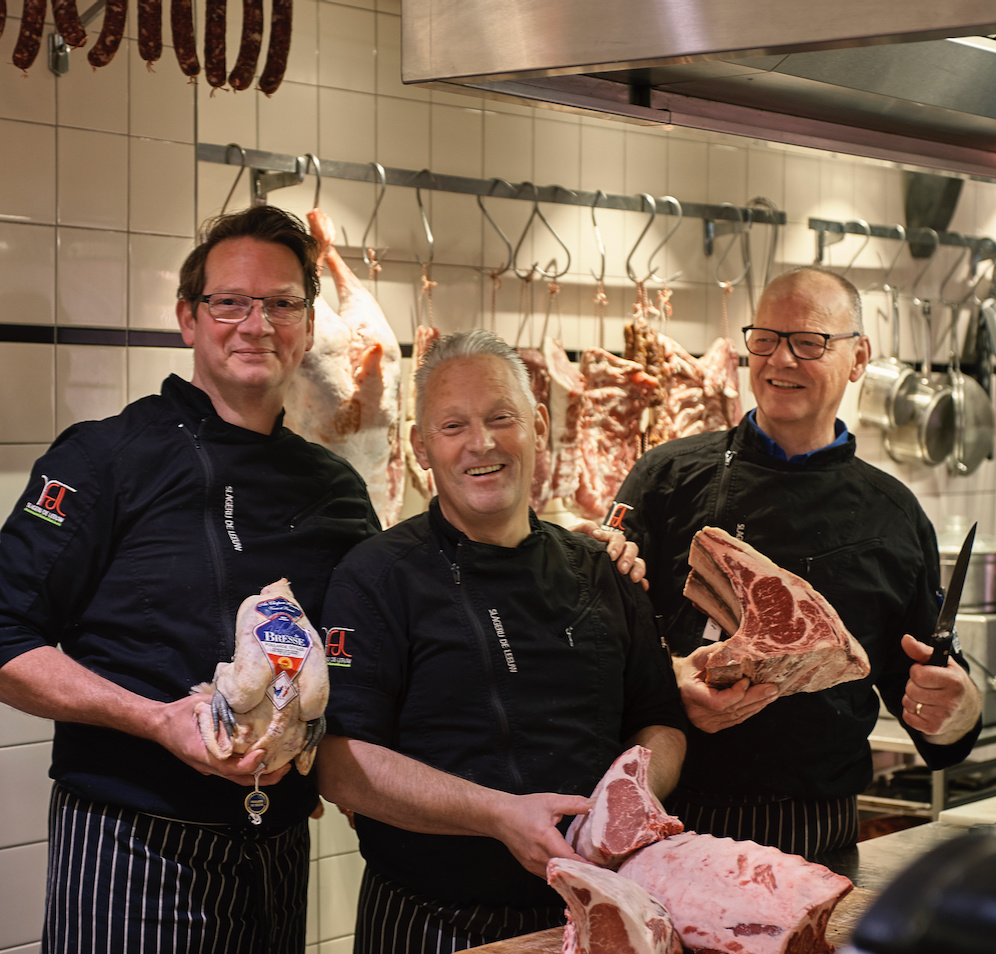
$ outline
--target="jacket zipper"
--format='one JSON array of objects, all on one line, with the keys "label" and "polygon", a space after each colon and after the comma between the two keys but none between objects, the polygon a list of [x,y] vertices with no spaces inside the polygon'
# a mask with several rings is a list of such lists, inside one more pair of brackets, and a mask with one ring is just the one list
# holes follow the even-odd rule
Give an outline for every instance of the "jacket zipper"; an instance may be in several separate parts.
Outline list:
[{"label": "jacket zipper", "polygon": [[461,574],[459,559],[462,542],[457,543],[457,559],[450,563],[450,567],[459,600],[472,624],[483,656],[490,706],[498,721],[499,727],[499,737],[506,756],[513,785],[518,792],[523,789],[523,779],[515,758],[515,751],[508,717],[499,695],[493,679],[494,671],[493,661],[490,651],[490,642],[477,617],[465,588],[461,584]]},{"label": "jacket zipper", "polygon": [[736,456],[737,452],[731,449],[727,449],[724,454],[717,495],[717,499],[714,514],[714,521],[717,526],[722,526],[722,515],[725,510],[729,492],[729,487],[732,475],[732,465]]},{"label": "jacket zipper", "polygon": [[[223,584],[224,572],[224,561],[211,516],[209,494],[214,478],[213,465],[209,454],[202,446],[197,433],[181,424],[180,426],[189,436],[192,441],[198,461],[201,465],[205,480],[202,515],[211,563],[214,570],[214,577],[217,599],[216,603],[222,616],[222,633],[231,634],[234,641],[235,621],[229,618],[228,601]],[[227,636],[219,651],[219,658],[224,659],[226,654],[234,650],[234,645]]]},{"label": "jacket zipper", "polygon": [[592,599],[577,618],[565,629],[565,634],[571,647],[574,647],[573,633],[586,619],[594,609],[596,600]]}]

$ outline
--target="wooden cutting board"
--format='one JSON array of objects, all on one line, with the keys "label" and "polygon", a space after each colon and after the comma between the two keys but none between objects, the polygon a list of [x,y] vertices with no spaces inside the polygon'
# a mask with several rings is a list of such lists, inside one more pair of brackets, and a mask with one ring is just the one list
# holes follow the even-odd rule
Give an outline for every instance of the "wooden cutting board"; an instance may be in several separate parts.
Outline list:
[{"label": "wooden cutting board", "polygon": [[[877,891],[856,887],[839,902],[831,916],[827,932],[827,939],[839,948],[848,941],[855,926],[877,895]],[[475,954],[561,954],[563,928],[558,927],[474,948]]]}]

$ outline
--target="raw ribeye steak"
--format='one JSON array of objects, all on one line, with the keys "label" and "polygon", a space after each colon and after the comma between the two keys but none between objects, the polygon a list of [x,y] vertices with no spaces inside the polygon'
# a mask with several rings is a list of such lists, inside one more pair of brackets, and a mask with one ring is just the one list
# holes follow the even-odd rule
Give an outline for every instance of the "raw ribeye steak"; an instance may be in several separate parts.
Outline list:
[{"label": "raw ribeye steak", "polygon": [[834,907],[853,887],[851,881],[825,867],[765,845],[685,831],[643,848],[622,865],[619,874],[640,884],[669,911],[688,951],[694,954],[830,954],[834,949],[824,934]]},{"label": "raw ribeye steak", "polygon": [[565,838],[574,850],[585,859],[601,866],[616,869],[632,852],[665,836],[681,832],[684,826],[680,820],[666,812],[647,784],[647,770],[652,753],[644,747],[636,745],[626,751],[613,762],[592,793],[592,808],[588,814],[575,816]]},{"label": "raw ribeye steak", "polygon": [[705,527],[693,537],[689,558],[691,569],[683,591],[696,607],[709,616],[731,637],[718,645],[708,657],[705,668],[706,684],[720,689],[748,676],[752,684],[769,683],[779,686],[779,695],[818,691],[867,676],[871,669],[865,651],[848,631],[828,601],[802,578],[780,567],[752,547],[718,528]]},{"label": "raw ribeye steak", "polygon": [[564,899],[567,905],[567,923],[564,930],[562,954],[682,954],[682,943],[671,917],[662,905],[645,890],[634,882],[607,869],[570,859],[552,858],[547,865],[547,881]]}]

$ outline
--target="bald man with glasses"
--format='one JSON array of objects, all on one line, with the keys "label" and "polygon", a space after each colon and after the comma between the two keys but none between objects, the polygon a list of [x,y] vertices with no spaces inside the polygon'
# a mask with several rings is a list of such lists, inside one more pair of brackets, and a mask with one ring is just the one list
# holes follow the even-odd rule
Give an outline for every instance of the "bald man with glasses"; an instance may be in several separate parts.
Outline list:
[{"label": "bald man with glasses", "polygon": [[[932,651],[922,640],[933,632],[940,604],[940,567],[934,530],[913,494],[899,481],[855,457],[855,439],[836,415],[848,384],[859,380],[870,358],[870,343],[862,328],[860,295],[851,283],[829,270],[807,265],[778,277],[763,291],[753,323],[743,329],[756,406],[730,431],[692,436],[654,447],[635,464],[605,521],[637,543],[646,562],[650,596],[664,623],[691,729],[682,776],[666,806],[692,830],[768,844],[815,859],[854,846],[859,836],[857,797],[873,779],[869,736],[879,716],[879,694],[932,769],[955,765],[969,754],[980,730],[980,701],[961,655],[949,660],[946,667],[926,667]],[[869,655],[871,676],[825,690],[778,698],[775,686],[739,683],[723,691],[705,685],[701,659],[726,635],[682,596],[692,536],[704,526],[720,527],[804,579],[827,598]]]}]

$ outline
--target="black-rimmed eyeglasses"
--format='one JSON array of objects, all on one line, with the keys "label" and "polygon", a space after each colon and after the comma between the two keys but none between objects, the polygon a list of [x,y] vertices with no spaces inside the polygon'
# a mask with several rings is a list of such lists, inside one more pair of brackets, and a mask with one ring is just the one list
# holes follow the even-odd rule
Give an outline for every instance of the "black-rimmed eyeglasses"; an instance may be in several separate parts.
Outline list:
[{"label": "black-rimmed eyeglasses", "polygon": [[207,305],[208,313],[213,320],[224,323],[235,324],[242,322],[249,316],[254,301],[261,301],[264,315],[272,325],[288,325],[297,323],[306,315],[310,305],[309,299],[293,296],[269,296],[263,297],[224,293],[215,293],[210,295],[202,295],[199,300]]},{"label": "black-rimmed eyeglasses", "polygon": [[770,356],[776,351],[781,339],[786,339],[791,353],[799,360],[815,360],[821,358],[827,350],[828,343],[832,340],[859,337],[861,333],[857,331],[837,334],[805,331],[785,332],[751,326],[742,328],[747,350],[756,356]]}]

